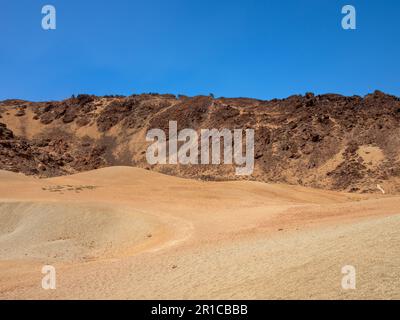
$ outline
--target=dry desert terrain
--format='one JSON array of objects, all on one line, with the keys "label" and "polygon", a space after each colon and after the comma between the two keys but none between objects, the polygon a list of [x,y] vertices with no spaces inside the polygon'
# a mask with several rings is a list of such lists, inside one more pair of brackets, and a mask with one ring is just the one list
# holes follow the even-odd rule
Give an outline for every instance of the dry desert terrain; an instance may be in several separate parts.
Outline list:
[{"label": "dry desert terrain", "polygon": [[[303,187],[247,181],[209,182],[179,178],[132,167],[110,167],[62,177],[40,179],[0,170],[0,299],[358,299],[400,299],[400,196],[374,194],[364,195],[313,189]],[[341,286],[341,268],[346,265],[355,266],[357,273],[357,290],[343,290]],[[45,290],[41,288],[42,266],[49,264],[56,268],[57,286],[56,290]]]}]

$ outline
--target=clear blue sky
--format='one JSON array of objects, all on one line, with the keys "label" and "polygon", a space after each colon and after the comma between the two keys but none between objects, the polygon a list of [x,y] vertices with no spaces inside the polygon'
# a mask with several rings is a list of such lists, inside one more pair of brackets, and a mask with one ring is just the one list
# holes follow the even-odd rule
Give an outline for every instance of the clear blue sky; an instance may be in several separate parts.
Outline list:
[{"label": "clear blue sky", "polygon": [[[213,93],[217,96],[235,97],[244,96],[266,99],[283,97],[309,91],[320,93],[334,92],[349,95],[356,94],[363,95],[376,89],[400,96],[400,1],[396,0],[197,0],[115,0],[111,1],[91,0],[0,0],[0,99],[13,98],[40,100],[62,99],[78,93],[105,94],[126,94],[152,92],[194,95]],[[57,30],[45,32],[41,27],[41,7],[46,4],[53,4],[57,10]],[[357,30],[344,31],[341,27],[341,7],[347,4],[353,4],[357,10]]]}]

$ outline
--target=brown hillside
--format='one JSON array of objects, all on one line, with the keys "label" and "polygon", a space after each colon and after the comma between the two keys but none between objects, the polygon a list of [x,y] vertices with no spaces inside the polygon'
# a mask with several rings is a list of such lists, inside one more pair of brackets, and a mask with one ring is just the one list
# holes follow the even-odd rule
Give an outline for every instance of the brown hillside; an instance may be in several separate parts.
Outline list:
[{"label": "brown hillside", "polygon": [[176,165],[148,166],[145,155],[148,144],[145,139],[146,131],[153,128],[168,129],[168,120],[177,120],[179,129],[192,128],[196,130],[216,128],[238,129],[255,128],[255,169],[252,176],[239,178],[262,181],[286,183],[327,189],[357,192],[378,192],[377,183],[388,193],[400,193],[400,99],[378,91],[364,97],[347,97],[336,94],[295,96],[280,100],[265,101],[241,98],[229,99],[200,96],[191,98],[183,96],[147,94],[126,97],[116,96],[101,97],[82,95],[62,101],[36,103],[18,100],[7,100],[0,103],[0,169],[44,177],[50,177],[74,173],[109,166],[124,165],[141,167],[177,176],[210,180],[227,180],[238,179],[232,166],[198,165],[194,166]]}]

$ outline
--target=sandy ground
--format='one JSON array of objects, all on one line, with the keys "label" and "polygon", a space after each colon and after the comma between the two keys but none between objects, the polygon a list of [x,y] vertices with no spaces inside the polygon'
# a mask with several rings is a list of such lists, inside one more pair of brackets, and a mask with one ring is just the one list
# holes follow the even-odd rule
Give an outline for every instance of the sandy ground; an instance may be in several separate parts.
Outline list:
[{"label": "sandy ground", "polygon": [[[316,190],[293,186],[247,182],[205,182],[181,179],[135,168],[114,167],[63,177],[41,180],[0,170],[0,299],[274,299],[354,299],[359,298],[400,299],[400,198],[387,195],[359,195]],[[53,264],[57,273],[57,290],[42,290],[42,265]],[[356,290],[343,290],[341,268],[349,264],[356,268]]]}]

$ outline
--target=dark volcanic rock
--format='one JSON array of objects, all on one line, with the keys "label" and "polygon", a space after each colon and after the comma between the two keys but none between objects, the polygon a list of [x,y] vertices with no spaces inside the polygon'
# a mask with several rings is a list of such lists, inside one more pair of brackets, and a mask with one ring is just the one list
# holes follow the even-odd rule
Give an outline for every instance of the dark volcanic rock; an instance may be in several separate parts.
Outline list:
[{"label": "dark volcanic rock", "polygon": [[11,130],[7,129],[7,126],[5,125],[6,124],[0,123],[0,139],[3,140],[8,140],[13,138],[13,132]]},{"label": "dark volcanic rock", "polygon": [[62,168],[62,164],[52,155],[37,147],[33,143],[22,138],[15,137],[12,131],[8,129],[4,124],[0,123],[0,169],[23,173],[29,175],[36,175],[48,177],[67,173]]}]

